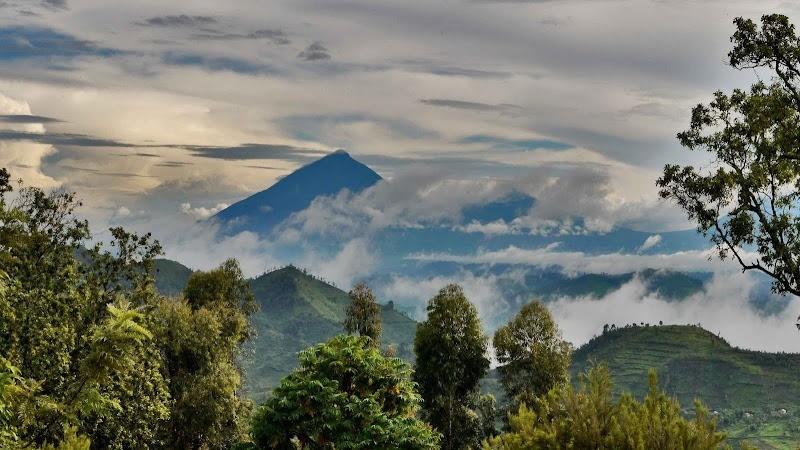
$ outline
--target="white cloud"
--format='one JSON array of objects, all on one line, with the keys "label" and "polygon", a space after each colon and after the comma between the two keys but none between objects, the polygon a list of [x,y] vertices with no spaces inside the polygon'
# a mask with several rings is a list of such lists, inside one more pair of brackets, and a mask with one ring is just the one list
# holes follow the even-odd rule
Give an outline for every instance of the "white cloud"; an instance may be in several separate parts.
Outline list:
[{"label": "white cloud", "polygon": [[185,214],[189,215],[198,219],[206,219],[212,216],[221,211],[229,206],[228,204],[224,203],[219,203],[214,206],[209,208],[205,207],[192,207],[191,203],[185,202],[181,204],[181,212]]},{"label": "white cloud", "polygon": [[755,287],[755,280],[747,274],[732,271],[716,273],[704,290],[680,302],[670,301],[648,291],[644,283],[636,278],[600,299],[592,298],[563,298],[547,304],[568,340],[579,346],[601,332],[604,324],[614,324],[621,326],[632,323],[667,324],[697,324],[714,333],[718,333],[733,345],[749,349],[768,351],[800,352],[800,338],[794,321],[800,312],[800,299],[792,297],[786,309],[774,315],[765,315],[753,309],[748,302],[751,293]]},{"label": "white cloud", "polygon": [[[514,246],[494,251],[483,251],[470,255],[460,255],[441,253],[418,254],[410,255],[408,259],[427,262],[438,261],[465,264],[516,264],[544,268],[561,268],[568,274],[589,273],[623,274],[634,272],[645,268],[695,272],[712,270],[724,267],[738,267],[734,261],[719,261],[711,259],[715,254],[714,250],[704,250],[684,251],[667,254],[644,254],[614,253],[594,255],[572,251],[557,251],[558,244],[552,244],[542,248],[525,249]],[[745,260],[754,259],[757,255],[746,252],[742,253]]]},{"label": "white cloud", "polygon": [[644,251],[652,248],[659,244],[662,240],[662,235],[656,234],[648,237],[639,248],[639,251]]},{"label": "white cloud", "polygon": [[490,327],[483,331],[492,331],[498,319],[508,312],[508,303],[503,299],[503,295],[498,283],[500,279],[494,276],[481,276],[464,271],[450,276],[440,276],[425,278],[417,278],[402,276],[393,276],[387,284],[381,287],[381,300],[385,302],[391,300],[405,308],[413,311],[414,317],[418,320],[425,320],[427,303],[440,289],[449,284],[458,284],[463,288],[466,296],[475,306],[485,326]]}]

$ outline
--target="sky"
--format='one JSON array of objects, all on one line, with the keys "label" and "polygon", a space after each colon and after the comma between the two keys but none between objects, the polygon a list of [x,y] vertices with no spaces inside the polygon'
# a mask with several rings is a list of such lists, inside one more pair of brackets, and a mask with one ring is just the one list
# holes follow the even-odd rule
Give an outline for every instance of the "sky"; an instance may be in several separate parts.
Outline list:
[{"label": "sky", "polygon": [[[598,229],[625,226],[655,233],[643,246],[658,245],[657,232],[690,228],[680,211],[658,199],[654,183],[665,163],[704,164],[705,156],[680,148],[674,135],[687,127],[691,106],[709,99],[714,90],[748,86],[758,74],[733,70],[725,64],[734,17],[778,12],[800,18],[800,4],[782,0],[273,0],[108,2],[103,0],[1,0],[0,5],[0,164],[31,185],[76,191],[86,204],[81,211],[100,233],[110,223],[164,232],[167,243],[187,225],[270,185],[298,167],[336,149],[344,149],[395,184],[361,201],[368,210],[383,201],[381,220],[413,220],[483,196],[487,199],[520,185],[534,193],[546,221],[581,216]],[[168,246],[172,256],[202,266],[236,255],[252,273],[268,264],[266,244],[247,234],[211,244],[211,233]],[[352,238],[331,261],[308,256],[310,267],[354,267],[349,272],[326,274],[345,283],[362,273],[354,261],[369,264],[369,242]],[[583,269],[617,264],[600,259],[581,263]],[[632,285],[626,298],[642,298]],[[483,232],[506,232],[496,223]]]}]

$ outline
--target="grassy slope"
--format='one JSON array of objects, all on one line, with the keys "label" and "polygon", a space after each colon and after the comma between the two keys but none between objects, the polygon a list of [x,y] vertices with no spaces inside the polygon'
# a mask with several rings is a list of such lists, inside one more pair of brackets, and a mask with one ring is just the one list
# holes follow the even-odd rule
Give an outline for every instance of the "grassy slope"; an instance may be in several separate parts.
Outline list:
[{"label": "grassy slope", "polygon": [[[255,400],[261,400],[286,375],[297,366],[297,353],[308,347],[327,340],[342,332],[342,325],[349,300],[347,293],[316,279],[293,267],[289,267],[260,276],[251,282],[254,293],[261,306],[260,311],[254,316],[254,323],[259,335],[252,344],[252,353],[247,359],[248,391]],[[399,356],[409,360],[412,355],[412,344],[417,323],[385,304],[382,308],[383,334],[382,343],[386,345],[393,344],[397,349]]]},{"label": "grassy slope", "polygon": [[[800,439],[800,412],[796,409],[800,395],[800,355],[762,353],[736,349],[712,333],[694,326],[653,326],[620,329],[599,336],[576,351],[573,358],[573,374],[585,370],[592,361],[607,363],[612,371],[618,392],[629,391],[640,397],[647,391],[647,371],[652,368],[657,370],[663,387],[671,394],[676,396],[684,407],[691,407],[694,398],[701,398],[710,409],[718,411],[720,423],[734,441],[746,439],[767,448],[793,448]],[[780,409],[786,409],[788,414],[782,415]]]}]

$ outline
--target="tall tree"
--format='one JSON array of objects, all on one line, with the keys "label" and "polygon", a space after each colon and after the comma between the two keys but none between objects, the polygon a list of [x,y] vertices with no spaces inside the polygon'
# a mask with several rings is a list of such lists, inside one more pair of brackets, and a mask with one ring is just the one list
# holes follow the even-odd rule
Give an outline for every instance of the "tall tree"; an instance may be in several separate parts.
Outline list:
[{"label": "tall tree", "polygon": [[365,337],[337,336],[327,343],[318,345],[301,353],[300,367],[284,379],[268,401],[255,412],[252,428],[253,439],[258,449],[396,449],[433,450],[438,448],[439,436],[429,426],[415,417],[421,399],[414,389],[410,367],[399,359],[383,357],[374,346],[372,340]]},{"label": "tall tree", "polygon": [[443,435],[442,448],[447,450],[469,448],[480,439],[480,421],[474,410],[477,399],[478,383],[489,367],[489,361],[486,356],[487,338],[483,332],[476,309],[467,299],[461,287],[457,285],[448,285],[429,301],[427,308],[428,319],[418,325],[414,345],[416,360],[415,378],[423,398],[424,417]]},{"label": "tall tree", "polygon": [[[711,165],[703,170],[692,166],[666,165],[662,176],[657,182],[662,197],[675,201],[697,225],[699,231],[711,237],[720,258],[734,258],[745,271],[758,271],[772,278],[774,292],[800,295],[800,217],[797,206],[800,195],[800,71],[800,43],[794,27],[784,15],[773,14],[762,16],[760,28],[753,20],[738,18],[734,20],[736,30],[731,39],[733,47],[728,56],[731,67],[739,69],[757,69],[760,74],[772,74],[771,80],[757,82],[748,89],[736,89],[728,95],[718,90],[709,104],[700,104],[693,109],[689,129],[677,135],[681,144],[691,150],[702,150],[708,153]],[[753,247],[758,255],[753,255],[742,247]]]},{"label": "tall tree", "polygon": [[506,325],[498,329],[494,335],[493,344],[499,366],[500,380],[507,395],[515,405],[522,403],[532,404],[536,398],[545,394],[558,385],[567,381],[571,355],[571,345],[562,339],[560,331],[551,314],[541,302],[535,301],[524,306],[518,314]]},{"label": "tall tree", "polygon": [[163,299],[157,307],[155,316],[158,321],[154,328],[164,356],[164,367],[169,379],[169,388],[173,401],[166,441],[168,448],[185,449],[225,449],[231,447],[245,437],[251,404],[241,393],[243,373],[240,364],[242,346],[252,335],[249,317],[258,307],[236,260],[227,260],[219,268],[206,272],[195,272],[189,280],[181,299]]},{"label": "tall tree", "polygon": [[377,348],[380,344],[381,328],[381,321],[380,308],[372,291],[365,283],[359,283],[348,293],[351,301],[346,313],[346,318],[344,324],[345,331],[349,334],[354,334],[369,337]]},{"label": "tall tree", "polygon": [[76,433],[92,436],[92,448],[128,448],[159,445],[157,436],[166,417],[169,397],[161,371],[157,345],[146,325],[148,318],[147,308],[155,303],[156,297],[147,276],[129,276],[133,273],[142,273],[149,259],[161,249],[146,236],[139,236],[112,228],[112,252],[103,250],[99,244],[87,252],[82,245],[90,236],[87,223],[76,218],[74,211],[80,204],[71,193],[57,191],[48,193],[36,188],[22,188],[13,202],[5,197],[11,188],[9,173],[3,169],[0,173],[0,265],[4,271],[0,281],[0,357],[12,370],[15,385],[25,387],[27,401],[10,406],[18,409],[12,414],[15,439],[23,446],[56,445]]}]

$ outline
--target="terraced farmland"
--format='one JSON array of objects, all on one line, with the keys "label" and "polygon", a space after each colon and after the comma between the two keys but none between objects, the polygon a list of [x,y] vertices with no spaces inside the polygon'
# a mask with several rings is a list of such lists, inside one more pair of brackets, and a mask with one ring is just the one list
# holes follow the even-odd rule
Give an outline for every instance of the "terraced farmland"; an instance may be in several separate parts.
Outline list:
[{"label": "terraced farmland", "polygon": [[647,372],[651,369],[657,370],[662,386],[671,394],[677,397],[689,415],[695,398],[699,398],[718,415],[720,424],[734,441],[747,440],[764,448],[797,448],[800,436],[800,354],[777,354],[742,350],[732,347],[723,339],[697,326],[637,326],[612,330],[592,340],[574,353],[572,370],[573,376],[587,368],[593,362],[602,362],[608,365],[613,374],[617,392],[628,391],[640,398],[647,390]]}]

